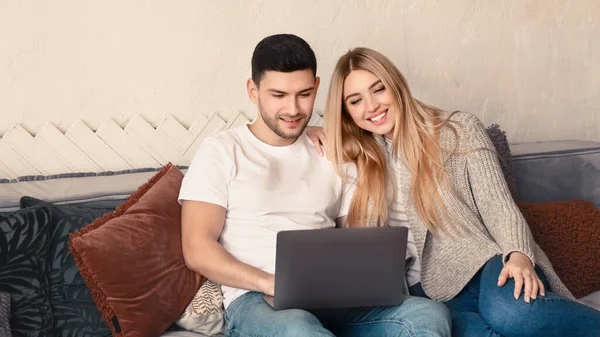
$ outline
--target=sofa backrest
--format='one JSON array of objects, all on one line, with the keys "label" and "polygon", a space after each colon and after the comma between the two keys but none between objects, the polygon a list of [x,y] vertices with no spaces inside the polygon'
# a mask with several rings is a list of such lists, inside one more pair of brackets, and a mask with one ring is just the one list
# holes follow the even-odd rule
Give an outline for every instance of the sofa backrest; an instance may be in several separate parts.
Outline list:
[{"label": "sofa backrest", "polygon": [[579,199],[592,202],[600,209],[600,142],[584,141],[547,141],[516,144],[511,144],[512,159],[516,175],[518,191],[520,201],[529,202],[564,201],[574,199]]},{"label": "sofa backrest", "polygon": [[[600,208],[600,142],[580,141],[547,141],[543,142],[520,143],[510,144],[512,158],[512,167],[515,172],[519,201],[528,202],[562,201],[573,199],[580,199],[590,201]],[[97,208],[108,207],[115,207],[123,201],[160,168],[83,175],[69,174],[52,177],[23,177],[17,182],[0,182],[0,212],[14,211],[19,208],[19,199],[23,196],[30,196],[59,204],[73,204]],[[185,168],[181,169],[185,173]]]}]

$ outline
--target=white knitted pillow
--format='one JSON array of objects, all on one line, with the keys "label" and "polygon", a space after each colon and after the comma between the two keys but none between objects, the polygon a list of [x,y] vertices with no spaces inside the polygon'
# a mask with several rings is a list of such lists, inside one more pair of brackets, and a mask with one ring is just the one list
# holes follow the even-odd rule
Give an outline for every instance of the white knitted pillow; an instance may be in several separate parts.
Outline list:
[{"label": "white knitted pillow", "polygon": [[187,330],[197,332],[205,335],[210,336],[220,333],[223,329],[224,321],[223,313],[224,311],[222,294],[220,285],[208,280],[200,287],[200,288],[178,321],[176,322],[178,326]]}]

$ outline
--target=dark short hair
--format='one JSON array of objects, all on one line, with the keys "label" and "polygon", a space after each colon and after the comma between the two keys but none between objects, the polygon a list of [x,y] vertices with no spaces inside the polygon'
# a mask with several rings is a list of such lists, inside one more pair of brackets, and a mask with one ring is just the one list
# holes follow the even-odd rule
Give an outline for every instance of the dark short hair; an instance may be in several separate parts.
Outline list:
[{"label": "dark short hair", "polygon": [[312,70],[314,76],[316,77],[317,65],[316,57],[314,52],[306,41],[296,35],[290,34],[277,34],[265,38],[258,43],[254,50],[251,62],[252,70],[252,79],[257,86],[266,71],[289,72],[308,69]]}]

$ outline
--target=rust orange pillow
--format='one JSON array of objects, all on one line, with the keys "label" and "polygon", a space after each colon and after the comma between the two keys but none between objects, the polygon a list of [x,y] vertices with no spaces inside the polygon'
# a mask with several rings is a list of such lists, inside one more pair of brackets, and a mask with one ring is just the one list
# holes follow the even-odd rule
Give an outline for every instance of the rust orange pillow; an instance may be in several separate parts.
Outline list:
[{"label": "rust orange pillow", "polygon": [[593,203],[580,200],[570,200],[572,201],[536,203],[518,203],[519,208],[530,226],[534,239],[546,254],[550,260],[557,274],[563,282],[576,298],[580,298],[600,289],[600,256],[598,252],[600,241],[600,212]]},{"label": "rust orange pillow", "polygon": [[105,321],[112,331],[114,336],[158,336],[176,321],[199,289],[204,278],[185,267],[181,246],[181,207],[177,200],[183,174],[177,167],[168,164],[112,213],[108,213],[77,232],[70,235],[69,248],[82,275]]}]

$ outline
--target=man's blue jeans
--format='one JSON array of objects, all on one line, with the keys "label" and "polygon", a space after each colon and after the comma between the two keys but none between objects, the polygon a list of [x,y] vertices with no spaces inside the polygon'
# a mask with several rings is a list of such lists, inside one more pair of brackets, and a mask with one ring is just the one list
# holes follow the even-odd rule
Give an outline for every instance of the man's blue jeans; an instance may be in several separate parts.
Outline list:
[{"label": "man's blue jeans", "polygon": [[[452,314],[452,334],[457,337],[470,336],[504,336],[508,337],[517,336],[543,336],[547,337],[558,336],[600,336],[600,311],[560,296],[551,292],[547,281],[540,269],[536,268],[538,276],[544,284],[546,296],[538,295],[536,300],[532,300],[527,304],[523,299],[523,292],[517,301],[513,296],[515,281],[511,279],[502,287],[498,287],[497,283],[503,264],[500,256],[496,256],[489,260],[456,297],[446,303]],[[419,283],[410,288],[411,295],[427,297]]]},{"label": "man's blue jeans", "polygon": [[263,301],[262,293],[250,292],[239,297],[230,304],[225,313],[225,336],[279,336],[283,337],[300,336],[318,337],[323,336],[384,336],[388,337],[401,336],[450,336],[450,314],[448,309],[441,303],[418,297],[407,297],[401,305],[386,307],[344,309],[307,311],[294,309],[275,311]]}]

